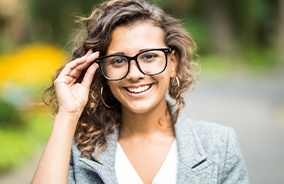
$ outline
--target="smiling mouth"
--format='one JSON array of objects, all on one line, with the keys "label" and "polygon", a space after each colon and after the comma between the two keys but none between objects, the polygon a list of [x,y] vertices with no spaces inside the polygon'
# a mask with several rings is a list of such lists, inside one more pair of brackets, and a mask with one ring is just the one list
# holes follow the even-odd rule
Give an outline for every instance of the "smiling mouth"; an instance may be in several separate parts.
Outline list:
[{"label": "smiling mouth", "polygon": [[151,88],[152,85],[146,85],[142,86],[133,88],[135,87],[129,87],[125,88],[128,92],[133,93],[140,93],[146,91]]}]

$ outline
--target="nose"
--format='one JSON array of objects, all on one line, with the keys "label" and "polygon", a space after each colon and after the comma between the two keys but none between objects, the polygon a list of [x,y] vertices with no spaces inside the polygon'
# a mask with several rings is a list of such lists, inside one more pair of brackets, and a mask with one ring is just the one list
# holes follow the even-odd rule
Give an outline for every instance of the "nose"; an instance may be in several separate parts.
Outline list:
[{"label": "nose", "polygon": [[142,78],[144,78],[145,75],[143,74],[139,68],[138,63],[133,60],[129,62],[130,66],[129,67],[129,71],[126,77],[129,81],[130,80],[136,81]]}]

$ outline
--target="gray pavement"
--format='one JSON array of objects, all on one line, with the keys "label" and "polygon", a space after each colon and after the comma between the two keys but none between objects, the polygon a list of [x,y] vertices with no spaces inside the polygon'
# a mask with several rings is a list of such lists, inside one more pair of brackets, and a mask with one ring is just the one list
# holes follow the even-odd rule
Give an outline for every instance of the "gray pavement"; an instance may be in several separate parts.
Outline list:
[{"label": "gray pavement", "polygon": [[[283,76],[270,78],[266,77],[260,78],[246,76],[241,78],[233,76],[225,79],[219,79],[201,78],[198,85],[194,91],[187,94],[185,99],[187,104],[183,111],[191,117],[197,119],[202,119],[232,127],[236,130],[248,168],[251,184],[283,184],[284,182],[284,89],[284,80]],[[4,184],[29,183],[36,168],[37,163],[40,157],[37,153],[34,158],[28,160],[25,164],[14,171],[5,175],[0,176],[0,184]],[[41,148],[38,152],[42,152]]]}]

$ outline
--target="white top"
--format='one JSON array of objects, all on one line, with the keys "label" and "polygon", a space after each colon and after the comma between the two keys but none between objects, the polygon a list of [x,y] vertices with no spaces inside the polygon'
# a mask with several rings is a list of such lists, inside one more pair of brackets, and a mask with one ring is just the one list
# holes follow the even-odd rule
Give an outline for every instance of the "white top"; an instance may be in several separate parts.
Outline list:
[{"label": "white top", "polygon": [[[119,184],[143,184],[142,180],[141,179],[138,174],[133,167],[127,157],[119,143],[117,143],[117,147],[115,161],[115,166],[116,174],[118,181]],[[176,182],[177,169],[178,157],[176,140],[175,140],[172,145],[170,151],[169,151],[167,156],[158,172],[152,182],[152,184],[175,184]]]}]

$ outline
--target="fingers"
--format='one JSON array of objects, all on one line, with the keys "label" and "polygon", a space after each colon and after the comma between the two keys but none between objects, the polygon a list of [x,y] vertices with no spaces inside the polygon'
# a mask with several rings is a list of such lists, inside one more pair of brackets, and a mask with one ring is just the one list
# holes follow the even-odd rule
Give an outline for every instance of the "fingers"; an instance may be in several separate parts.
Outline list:
[{"label": "fingers", "polygon": [[[80,72],[91,64],[91,62],[99,56],[99,53],[98,52],[92,53],[92,51],[89,51],[86,55],[82,57],[77,59],[76,61],[78,65],[76,65],[76,66],[72,68],[72,70],[69,75],[74,76],[75,76],[79,73],[77,72],[81,73]],[[73,64],[72,62],[71,64]]]},{"label": "fingers", "polygon": [[88,69],[86,72],[84,77],[81,83],[83,86],[89,89],[95,74],[95,72],[99,66],[97,63],[93,63]]},{"label": "fingers", "polygon": [[65,66],[58,77],[64,77],[70,78],[69,81],[70,82],[75,82],[76,80],[80,75],[83,69],[87,68],[99,55],[99,53],[98,52],[92,53],[92,52],[90,49],[85,55],[80,58],[78,58],[65,65]]}]

